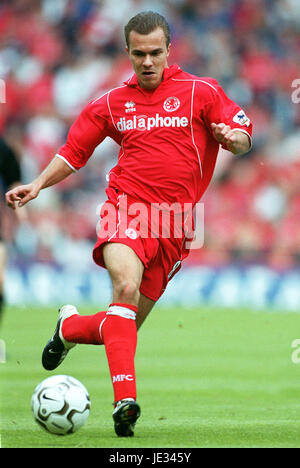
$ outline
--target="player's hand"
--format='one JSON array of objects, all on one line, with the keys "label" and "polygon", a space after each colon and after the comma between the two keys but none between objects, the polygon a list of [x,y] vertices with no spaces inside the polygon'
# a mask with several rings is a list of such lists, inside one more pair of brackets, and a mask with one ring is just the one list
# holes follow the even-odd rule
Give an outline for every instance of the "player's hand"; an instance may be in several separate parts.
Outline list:
[{"label": "player's hand", "polygon": [[37,197],[39,193],[40,189],[33,183],[30,184],[18,186],[8,191],[5,196],[7,205],[14,210],[18,207],[22,207],[31,200]]},{"label": "player's hand", "polygon": [[212,123],[211,126],[213,133],[213,134],[215,138],[219,143],[227,145],[227,146],[230,151],[230,146],[236,144],[238,139],[237,134],[237,132],[230,127],[230,126],[223,123],[215,124],[217,123]]},{"label": "player's hand", "polygon": [[236,129],[231,129],[230,126],[223,123],[215,124],[217,123],[212,123],[211,126],[214,137],[220,144],[226,145],[228,150],[235,154],[242,154],[250,150],[251,144],[250,140],[247,134],[241,132]]}]

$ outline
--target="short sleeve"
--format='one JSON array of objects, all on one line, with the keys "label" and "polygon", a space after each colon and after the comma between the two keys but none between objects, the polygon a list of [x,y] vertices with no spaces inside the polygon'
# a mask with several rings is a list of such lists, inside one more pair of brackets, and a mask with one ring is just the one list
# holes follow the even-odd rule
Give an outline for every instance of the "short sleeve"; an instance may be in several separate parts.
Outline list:
[{"label": "short sleeve", "polygon": [[[228,97],[223,90],[215,80],[206,83],[210,88],[208,93],[209,97],[208,102],[207,102],[203,113],[203,117],[208,128],[211,132],[211,123],[224,123],[232,128],[245,133],[249,136],[250,144],[252,141],[252,131],[253,127],[252,123],[242,108]],[[226,146],[221,145],[226,149]]]},{"label": "short sleeve", "polygon": [[57,156],[65,160],[70,167],[74,170],[78,170],[85,165],[93,153],[95,149],[110,133],[107,116],[106,100],[105,96],[98,100],[90,103],[84,108],[69,130],[66,142],[59,150]]}]

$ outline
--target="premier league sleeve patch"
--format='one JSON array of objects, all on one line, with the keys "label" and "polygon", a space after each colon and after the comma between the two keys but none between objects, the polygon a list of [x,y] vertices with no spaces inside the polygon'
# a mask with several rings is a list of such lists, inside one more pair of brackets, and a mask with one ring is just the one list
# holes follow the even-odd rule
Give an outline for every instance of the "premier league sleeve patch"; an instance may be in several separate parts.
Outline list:
[{"label": "premier league sleeve patch", "polygon": [[237,123],[242,126],[246,126],[249,127],[250,123],[250,122],[249,118],[248,118],[243,110],[241,110],[233,117],[233,121],[236,123]]}]

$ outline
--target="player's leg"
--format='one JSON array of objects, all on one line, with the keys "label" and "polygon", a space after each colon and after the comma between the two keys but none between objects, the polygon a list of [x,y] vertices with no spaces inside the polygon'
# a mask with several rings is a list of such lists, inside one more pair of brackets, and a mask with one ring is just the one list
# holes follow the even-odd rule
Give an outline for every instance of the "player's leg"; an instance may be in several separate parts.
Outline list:
[{"label": "player's leg", "polygon": [[103,312],[90,316],[83,317],[75,315],[65,321],[64,334],[71,341],[81,339],[81,342],[90,340],[90,343],[99,344],[105,342],[105,346],[115,394],[115,408],[113,414],[116,433],[120,436],[132,436],[135,423],[140,414],[140,408],[135,401],[136,391],[134,360],[137,338],[136,330],[140,327],[155,304],[156,303],[138,292],[144,266],[129,247],[118,244],[108,244],[104,252],[105,264],[110,274],[113,286],[113,303],[110,307],[110,311],[117,310],[127,313],[133,310],[126,311],[126,302],[128,303],[127,307],[138,302],[138,306],[135,325],[132,320],[117,315],[113,316]]},{"label": "player's leg", "polygon": [[[102,327],[104,320],[108,311],[97,312],[96,314],[80,316],[75,306],[68,305],[62,307],[59,312],[59,318],[56,329],[52,338],[47,344],[43,354],[43,365],[48,370],[53,370],[62,362],[59,355],[59,350],[69,349],[77,343],[86,344],[104,344],[102,334]],[[132,250],[128,246],[117,243],[118,244],[108,244],[105,250],[105,260],[111,276],[113,285],[113,304],[118,303],[126,304],[127,303],[135,309],[135,305],[139,299],[138,288],[141,278],[143,270],[143,264]],[[55,353],[52,345],[57,348]],[[58,343],[54,345],[53,340]]]},{"label": "player's leg", "polygon": [[142,278],[144,267],[141,261],[134,251],[126,245],[116,243],[105,245],[103,249],[103,258],[112,282],[113,292],[113,301],[109,308],[101,331],[104,343],[113,386],[115,406],[113,417],[117,436],[132,436],[135,423],[140,414],[140,409],[136,401],[135,355],[137,342],[137,330],[135,321],[139,299],[139,289]]},{"label": "player's leg", "polygon": [[104,344],[106,352],[113,385],[115,400],[114,420],[116,433],[120,436],[133,436],[133,427],[140,414],[140,409],[136,402],[136,387],[134,361],[137,341],[137,332],[135,320],[139,298],[139,290],[144,268],[142,262],[131,248],[119,243],[114,244],[106,244],[103,249],[103,254],[105,265],[109,272],[113,288],[113,301],[107,312],[100,312],[92,316],[79,316],[75,306],[64,306],[61,310],[57,327],[53,336],[44,349],[42,361],[45,368],[51,371],[58,366],[75,343],[83,343]]},{"label": "player's leg", "polygon": [[113,288],[113,303],[123,303],[138,306],[140,294],[139,289],[144,269],[143,263],[141,261],[134,251],[128,245],[117,243],[107,243],[103,248],[103,258],[111,279]]},{"label": "player's leg", "polygon": [[[65,346],[69,350],[73,347],[69,344],[84,344],[103,345],[102,328],[103,322],[106,317],[107,311],[103,311],[89,315],[80,315],[75,307],[70,305],[62,307],[59,312],[63,322],[60,329],[59,335]],[[140,295],[136,316],[136,327],[138,331],[142,325],[156,303],[156,302],[141,294]]]},{"label": "player's leg", "polygon": [[140,296],[138,305],[138,309],[136,317],[136,325],[138,331],[142,325],[149,314],[155,305],[157,303],[144,295],[140,293]]}]

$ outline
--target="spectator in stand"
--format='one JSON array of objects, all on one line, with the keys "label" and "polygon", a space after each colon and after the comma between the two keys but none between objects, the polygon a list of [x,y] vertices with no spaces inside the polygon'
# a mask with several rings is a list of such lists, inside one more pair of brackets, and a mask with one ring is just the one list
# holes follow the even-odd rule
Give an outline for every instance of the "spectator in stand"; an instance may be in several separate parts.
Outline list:
[{"label": "spectator in stand", "polygon": [[[0,7],[0,77],[6,81],[7,104],[1,105],[0,132],[21,133],[22,161],[25,178],[29,180],[44,166],[51,153],[60,147],[68,129],[78,112],[89,100],[99,97],[110,88],[120,86],[130,73],[130,62],[121,54],[124,44],[119,25],[137,11],[148,9],[150,2],[146,0],[126,0],[120,3],[116,0],[59,0],[55,2],[51,0],[2,0]],[[151,7],[170,19],[174,54],[171,58],[189,72],[198,75],[215,76],[230,97],[240,103],[255,125],[255,144],[249,164],[259,176],[263,168],[266,179],[272,168],[281,167],[282,157],[276,158],[273,142],[284,148],[284,161],[299,143],[283,144],[299,132],[300,106],[291,103],[292,81],[300,77],[299,4],[298,0],[255,0],[251,2],[244,0],[209,0],[202,2],[195,0],[179,0],[165,2],[151,1]],[[207,238],[211,240],[209,251],[216,250],[216,244],[225,251],[220,257],[228,259],[228,244],[219,246],[219,240],[214,238],[214,216],[209,214],[210,199],[221,195],[224,190],[233,192],[236,184],[235,173],[239,168],[239,160],[232,165],[229,159],[214,181],[217,186],[206,194]],[[80,198],[80,191],[89,185],[94,178],[95,165],[91,164],[83,173],[71,199],[66,194],[65,185],[60,187],[60,197],[67,212],[74,211],[74,200]],[[227,213],[224,209],[222,216],[233,251],[241,244],[242,228],[236,236],[232,235],[236,221],[231,214],[235,212],[237,200],[232,196]],[[102,152],[97,149],[95,155],[108,170],[115,165],[110,150]],[[276,230],[284,227],[286,212],[281,218],[267,223],[273,239]],[[107,181],[103,180],[87,196],[86,204],[93,205],[96,191],[102,192]],[[91,214],[86,220],[90,233],[95,232],[96,219]],[[260,225],[257,214],[251,210],[251,226]],[[202,253],[196,252],[190,257],[192,262],[204,257],[206,244]],[[269,182],[261,180],[256,183],[258,191]],[[286,210],[293,201],[289,198]],[[300,160],[300,153],[294,160]]]},{"label": "spectator in stand", "polygon": [[[8,145],[2,137],[0,137],[0,185],[2,181],[4,192],[8,188],[12,188],[20,184],[21,178],[21,170],[19,162],[17,157],[15,153],[12,148]],[[0,319],[2,316],[4,301],[4,293],[3,289],[4,283],[4,270],[5,266],[6,254],[5,245],[1,235],[1,224],[0,227]],[[16,215],[20,220],[25,218],[26,213],[19,209],[15,211]]]}]

